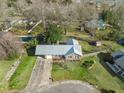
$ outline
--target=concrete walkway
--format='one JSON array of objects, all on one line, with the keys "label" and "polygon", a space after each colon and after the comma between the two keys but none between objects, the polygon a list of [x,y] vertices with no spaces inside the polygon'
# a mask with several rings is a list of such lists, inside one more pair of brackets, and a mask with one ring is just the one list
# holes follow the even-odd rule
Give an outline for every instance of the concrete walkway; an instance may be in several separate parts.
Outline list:
[{"label": "concrete walkway", "polygon": [[18,60],[12,65],[11,69],[7,72],[7,73],[5,77],[5,78],[8,82],[12,76],[15,72],[21,62]]}]

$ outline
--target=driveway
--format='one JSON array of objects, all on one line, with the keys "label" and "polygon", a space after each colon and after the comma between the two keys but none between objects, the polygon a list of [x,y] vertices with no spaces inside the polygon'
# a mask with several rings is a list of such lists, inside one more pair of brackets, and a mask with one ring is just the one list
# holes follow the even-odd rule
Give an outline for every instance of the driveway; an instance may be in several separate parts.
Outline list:
[{"label": "driveway", "polygon": [[51,73],[52,67],[51,60],[44,59],[40,57],[38,57],[37,61],[33,69],[31,77],[28,84],[26,88],[23,92],[24,93],[37,93],[35,91],[40,87],[47,85],[49,85],[49,83],[51,83],[50,77],[51,79]]},{"label": "driveway", "polygon": [[34,67],[31,77],[27,86],[25,90],[20,93],[101,93],[98,90],[91,85],[90,85],[87,83],[79,81],[71,80],[59,82],[53,82],[50,80],[51,76],[52,65],[51,60],[44,59],[42,58],[38,58],[38,59],[35,66]]},{"label": "driveway", "polygon": [[58,82],[54,83],[50,86],[48,86],[48,87],[44,89],[42,88],[43,89],[38,89],[37,92],[34,93],[100,93],[98,90],[91,85],[90,85],[87,83],[79,81],[64,81],[62,82]]}]

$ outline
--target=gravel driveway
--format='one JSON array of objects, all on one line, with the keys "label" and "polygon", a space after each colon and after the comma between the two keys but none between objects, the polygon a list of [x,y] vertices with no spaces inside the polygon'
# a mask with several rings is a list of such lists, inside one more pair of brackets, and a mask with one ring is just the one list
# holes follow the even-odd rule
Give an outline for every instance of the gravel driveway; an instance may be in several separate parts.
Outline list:
[{"label": "gravel driveway", "polygon": [[20,93],[101,93],[98,90],[91,85],[90,85],[87,83],[79,81],[73,80],[64,81],[58,82],[51,82],[50,78],[51,76],[51,71],[52,67],[51,60],[45,60],[41,58],[39,58],[36,63],[35,68],[34,67],[33,71],[30,81],[29,79],[29,83],[26,89]]},{"label": "gravel driveway", "polygon": [[50,87],[46,89],[45,88],[42,92],[42,88],[40,92],[40,88],[36,93],[101,93],[99,91],[92,86],[87,83],[86,83],[79,81],[65,81],[60,83],[54,84]]},{"label": "gravel driveway", "polygon": [[37,61],[32,72],[32,74],[28,84],[24,91],[21,93],[36,93],[36,92],[39,88],[40,87],[47,85],[49,85],[49,83],[51,83],[50,77],[51,79],[51,73],[52,67],[51,60],[47,60],[40,57],[37,59]]}]

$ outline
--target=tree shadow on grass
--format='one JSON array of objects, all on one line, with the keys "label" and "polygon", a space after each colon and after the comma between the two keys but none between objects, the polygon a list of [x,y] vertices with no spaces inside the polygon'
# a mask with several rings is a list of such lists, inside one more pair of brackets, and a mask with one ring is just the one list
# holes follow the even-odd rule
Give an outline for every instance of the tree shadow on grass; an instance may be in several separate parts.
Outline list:
[{"label": "tree shadow on grass", "polygon": [[100,89],[101,93],[117,93],[113,90],[111,90],[101,89],[101,91]]},{"label": "tree shadow on grass", "polygon": [[[101,65],[110,73],[113,77],[117,75],[109,68],[107,64],[106,65],[107,60],[109,61],[110,60],[108,54],[109,53],[99,53],[98,56],[100,60]],[[108,56],[108,59],[107,58]]]}]

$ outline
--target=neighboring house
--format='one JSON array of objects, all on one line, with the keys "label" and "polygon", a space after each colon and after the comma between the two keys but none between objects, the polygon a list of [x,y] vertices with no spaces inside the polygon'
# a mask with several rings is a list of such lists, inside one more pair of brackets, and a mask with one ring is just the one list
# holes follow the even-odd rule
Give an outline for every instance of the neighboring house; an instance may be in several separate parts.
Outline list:
[{"label": "neighboring house", "polygon": [[69,39],[66,44],[67,45],[38,45],[36,48],[36,50],[35,55],[40,56],[45,56],[47,58],[58,59],[73,60],[80,60],[80,59],[82,55],[82,49],[80,45],[79,45],[77,40],[73,39]]},{"label": "neighboring house", "polygon": [[95,30],[99,29],[97,30],[105,29],[106,25],[103,20],[102,20],[92,19],[94,20],[87,21],[84,26],[85,26],[85,29]]},{"label": "neighboring house", "polygon": [[107,24],[101,19],[97,20],[98,19],[92,19],[94,20],[87,21],[84,25],[85,30],[101,30],[102,31],[108,27],[113,27],[111,25]]},{"label": "neighboring house", "polygon": [[111,64],[107,62],[108,66],[117,74],[121,76],[123,79],[124,77],[124,51],[118,51],[111,54],[111,55],[113,58],[113,64]]}]

